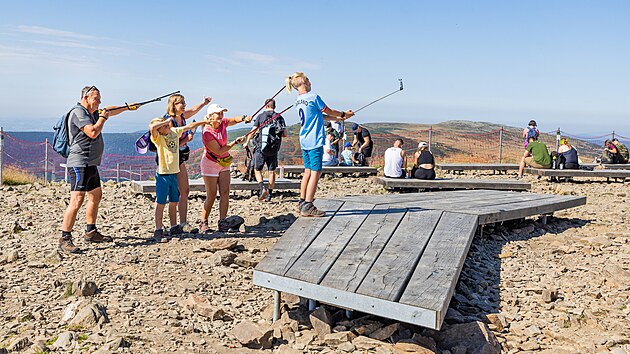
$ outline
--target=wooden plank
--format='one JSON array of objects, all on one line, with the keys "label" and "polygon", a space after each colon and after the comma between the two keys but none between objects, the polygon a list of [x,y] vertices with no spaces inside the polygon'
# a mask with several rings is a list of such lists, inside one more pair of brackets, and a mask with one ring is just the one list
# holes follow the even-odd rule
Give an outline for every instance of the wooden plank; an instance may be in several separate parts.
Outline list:
[{"label": "wooden plank", "polygon": [[399,179],[383,177],[378,177],[374,179],[377,183],[381,184],[386,188],[406,188],[429,189],[454,188],[479,189],[510,190],[527,190],[531,188],[531,184],[528,182],[515,180],[501,179],[437,179],[431,180],[409,179]]},{"label": "wooden plank", "polygon": [[453,171],[476,170],[490,170],[499,171],[518,170],[520,165],[516,164],[503,164],[495,163],[497,164],[489,163],[484,164],[482,163],[446,163],[444,164],[437,164],[436,167],[442,170]]},{"label": "wooden plank", "polygon": [[578,196],[550,196],[534,200],[510,203],[493,206],[477,207],[473,209],[462,208],[458,211],[464,213],[474,214],[479,216],[479,224],[486,224],[503,221],[517,219],[535,215],[539,215],[551,213],[557,211],[580,206],[586,204],[586,197]]},{"label": "wooden plank", "polygon": [[[377,174],[377,168],[370,166],[322,166],[322,174],[327,174],[342,173],[346,174],[357,173],[362,173],[374,175]],[[284,165],[284,173],[298,174],[302,174],[304,171],[304,166],[300,165]]]},{"label": "wooden plank", "polygon": [[284,275],[297,259],[319,234],[323,228],[327,225],[344,202],[335,200],[326,199],[324,200],[315,200],[315,205],[321,210],[326,211],[327,216],[318,218],[312,218],[300,217],[295,221],[256,267],[256,269],[262,271],[273,274]]},{"label": "wooden plank", "polygon": [[353,292],[356,290],[389,240],[395,230],[407,211],[407,209],[395,206],[386,206],[376,206],[357,231],[340,256],[335,262],[320,284],[320,285],[336,289]]},{"label": "wooden plank", "polygon": [[345,202],[330,221],[313,241],[284,275],[291,278],[319,284],[325,275],[372,210],[373,205],[355,202]]},{"label": "wooden plank", "polygon": [[630,178],[630,170],[625,170],[621,169],[617,170],[603,169],[598,169],[590,171],[589,170],[571,169],[543,169],[529,168],[524,169],[526,173],[540,176],[551,177],[588,177],[611,178]]},{"label": "wooden plank", "polygon": [[438,209],[447,211],[460,212],[463,210],[469,210],[471,214],[478,212],[481,208],[488,207],[493,208],[493,207],[538,200],[542,199],[553,198],[553,195],[540,195],[529,193],[515,193],[505,192],[505,195],[497,196],[487,196],[481,195],[464,198],[450,199],[445,199],[437,201],[434,201],[429,204],[421,202],[409,202],[402,205],[409,207],[421,207],[427,209]]},{"label": "wooden plank", "polygon": [[412,306],[379,299],[354,293],[337,290],[302,281],[279,276],[254,270],[253,277],[253,282],[255,285],[296,295],[305,298],[310,299],[340,307],[384,317],[408,323],[434,329],[439,330],[442,322],[437,320],[435,311],[426,309],[419,306]]},{"label": "wooden plank", "polygon": [[477,216],[448,212],[444,212],[429,241],[409,282],[400,299],[400,303],[409,305],[420,304],[425,308],[435,310],[438,314],[438,320],[443,320],[462,268],[477,226]]},{"label": "wooden plank", "polygon": [[355,292],[368,296],[395,302],[398,301],[410,278],[442,214],[442,210],[425,210],[417,208],[413,208],[408,211],[367,275]]},{"label": "wooden plank", "polygon": [[[155,180],[148,180],[146,181],[132,181],[131,186],[135,193],[155,193]],[[258,190],[259,186],[257,182],[253,181],[245,181],[236,178],[232,178],[230,184],[230,190]],[[275,184],[275,190],[281,190],[300,189],[300,181],[283,178],[277,178]],[[205,192],[205,187],[203,179],[193,179],[189,181],[190,190],[192,191]],[[267,182],[266,178],[264,181]]]},{"label": "wooden plank", "polygon": [[[366,195],[343,197],[338,199],[349,201],[355,201],[378,204],[387,203],[391,203],[393,199],[397,202],[419,201],[436,200],[458,198],[462,196],[472,195],[478,192],[477,190],[451,190],[447,191],[419,192],[413,193],[395,194],[373,195]],[[500,191],[488,190],[486,194],[491,195],[505,192]]]}]

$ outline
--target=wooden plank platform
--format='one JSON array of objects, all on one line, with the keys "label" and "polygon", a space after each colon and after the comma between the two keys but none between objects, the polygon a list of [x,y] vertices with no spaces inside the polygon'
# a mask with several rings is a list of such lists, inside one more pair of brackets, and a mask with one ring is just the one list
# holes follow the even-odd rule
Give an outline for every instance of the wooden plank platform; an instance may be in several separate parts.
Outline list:
[{"label": "wooden plank platform", "polygon": [[618,169],[597,169],[593,170],[571,169],[540,169],[527,167],[524,172],[534,175],[548,177],[560,177],[564,178],[569,177],[604,178],[608,179],[613,178],[623,180],[630,177],[630,170]]},{"label": "wooden plank platform", "polygon": [[630,170],[630,164],[608,164],[588,163],[584,163],[579,166],[583,166],[591,168],[601,169],[601,168],[605,169],[618,170],[616,169],[626,170]]},{"label": "wooden plank platform", "polygon": [[[155,180],[149,180],[147,181],[132,181],[132,189],[138,193],[155,193]],[[254,181],[250,182],[241,180],[240,178],[232,178],[231,183],[230,190],[258,190],[259,188],[258,183]],[[300,189],[300,181],[283,178],[276,178],[274,190],[279,190]],[[205,187],[203,179],[189,179],[190,191],[205,191]],[[263,180],[267,183],[267,178]]]},{"label": "wooden plank platform", "polygon": [[478,189],[501,190],[505,190],[522,191],[531,189],[531,183],[512,179],[459,179],[437,178],[434,180],[404,179],[381,177],[377,177],[373,180],[382,185],[387,189],[401,188],[418,189]]},{"label": "wooden plank platform", "polygon": [[473,170],[480,171],[484,170],[502,173],[506,173],[508,171],[518,171],[520,165],[516,164],[503,164],[495,163],[497,164],[487,163],[445,163],[443,164],[437,164],[436,167],[444,171],[455,172],[460,172]]},{"label": "wooden plank platform", "polygon": [[285,233],[254,270],[253,280],[255,285],[319,301],[343,308],[351,309],[434,329],[441,327],[476,229],[479,225],[549,213],[586,204],[586,197],[549,195],[491,190],[455,190],[447,191],[390,195],[356,196],[315,201],[318,208],[326,211],[326,216],[321,218],[299,218]]},{"label": "wooden plank platform", "polygon": [[[370,166],[322,166],[322,174],[348,174],[359,173],[369,175],[377,175],[377,168]],[[283,170],[285,174],[292,175],[302,174],[304,171],[304,166],[300,165],[285,165]]]}]

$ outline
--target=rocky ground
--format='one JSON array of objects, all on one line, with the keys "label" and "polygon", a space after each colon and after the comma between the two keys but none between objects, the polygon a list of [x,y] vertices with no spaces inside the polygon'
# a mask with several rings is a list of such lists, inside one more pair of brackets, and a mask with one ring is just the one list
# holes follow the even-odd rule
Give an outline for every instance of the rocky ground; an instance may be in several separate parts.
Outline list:
[{"label": "rocky ground", "polygon": [[[39,353],[43,352],[214,353],[274,352],[279,353],[532,353],[630,353],[630,218],[630,184],[615,183],[553,183],[527,176],[537,193],[586,195],[588,205],[556,213],[545,226],[536,217],[486,228],[482,236],[475,237],[442,330],[438,332],[380,318],[358,314],[352,319],[346,319],[342,310],[323,306],[309,314],[296,297],[283,295],[283,319],[271,325],[272,292],[252,285],[252,269],[294,220],[295,193],[278,194],[271,203],[262,203],[243,191],[233,195],[230,213],[244,216],[245,224],[238,233],[190,235],[158,245],[146,241],[153,229],[153,199],[133,193],[128,184],[105,183],[98,224],[102,231],[116,238],[112,245],[87,245],[81,239],[81,232],[75,232],[76,243],[85,251],[77,256],[57,253],[60,219],[70,197],[67,184],[7,186],[0,189],[0,352]],[[347,195],[387,193],[367,178],[322,179],[318,193],[319,198]],[[204,195],[193,194],[189,219],[197,221]],[[75,229],[84,228],[84,208]],[[216,228],[216,211],[209,219]],[[482,178],[503,178],[486,174]],[[465,177],[480,177],[476,172]]]}]

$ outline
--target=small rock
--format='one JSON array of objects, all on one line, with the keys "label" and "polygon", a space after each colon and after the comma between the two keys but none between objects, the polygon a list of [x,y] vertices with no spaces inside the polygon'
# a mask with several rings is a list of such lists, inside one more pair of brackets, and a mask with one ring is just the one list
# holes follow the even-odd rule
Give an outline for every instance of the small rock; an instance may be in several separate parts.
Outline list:
[{"label": "small rock", "polygon": [[227,250],[219,250],[212,255],[210,259],[210,263],[217,266],[227,266],[231,265],[236,257],[236,254]]},{"label": "small rock", "polygon": [[359,336],[352,340],[352,344],[356,347],[357,350],[373,350],[376,348],[381,347],[386,344],[382,342],[368,337],[363,336]]},{"label": "small rock", "polygon": [[237,246],[238,242],[234,239],[223,238],[215,239],[208,242],[199,248],[201,248],[211,252],[215,252],[221,250],[232,250]]},{"label": "small rock", "polygon": [[542,293],[542,298],[545,303],[550,303],[555,301],[556,300],[558,296],[558,292],[556,290],[544,289]]},{"label": "small rock", "polygon": [[435,351],[426,348],[416,343],[409,341],[401,341],[396,343],[393,347],[394,353],[399,354],[406,353],[429,354],[434,354]]},{"label": "small rock", "polygon": [[332,327],[333,319],[331,314],[322,306],[310,313],[309,318],[314,331],[319,338],[324,338],[328,334],[332,333]]},{"label": "small rock", "polygon": [[272,345],[272,339],[273,329],[269,328],[262,328],[257,324],[250,321],[245,321],[238,324],[232,329],[231,333],[241,344],[253,349],[269,349]]},{"label": "small rock", "polygon": [[8,263],[10,263],[14,262],[20,258],[20,256],[17,250],[13,250],[9,252],[8,253],[6,259]]},{"label": "small rock", "polygon": [[344,332],[332,333],[324,335],[324,341],[326,345],[331,346],[336,346],[346,342],[350,341],[356,337],[352,332],[346,331]]},{"label": "small rock", "polygon": [[188,298],[187,305],[190,308],[196,313],[201,316],[208,318],[212,320],[223,320],[226,314],[223,309],[217,308],[211,305],[209,300],[203,297],[194,294],[190,294]]},{"label": "small rock", "polygon": [[259,261],[253,260],[244,256],[237,256],[234,261],[234,263],[242,267],[247,268],[255,268]]},{"label": "small rock", "polygon": [[369,337],[375,339],[383,341],[391,337],[400,328],[400,324],[399,323],[395,323],[390,325],[389,325],[379,329],[369,334]]},{"label": "small rock", "polygon": [[53,344],[52,346],[56,348],[63,349],[69,348],[72,344],[75,338],[75,336],[74,332],[67,331],[60,334],[57,339]]},{"label": "small rock", "polygon": [[31,344],[29,339],[25,336],[20,336],[10,342],[9,346],[6,349],[10,352],[17,352],[22,350],[26,348]]},{"label": "small rock", "polygon": [[95,282],[81,279],[82,280],[75,281],[72,286],[72,292],[74,296],[93,296],[97,290],[97,286]]},{"label": "small rock", "polygon": [[504,330],[508,325],[507,319],[506,319],[505,315],[497,313],[493,313],[495,314],[488,314],[485,316],[488,322],[496,327],[496,330],[500,332]]}]

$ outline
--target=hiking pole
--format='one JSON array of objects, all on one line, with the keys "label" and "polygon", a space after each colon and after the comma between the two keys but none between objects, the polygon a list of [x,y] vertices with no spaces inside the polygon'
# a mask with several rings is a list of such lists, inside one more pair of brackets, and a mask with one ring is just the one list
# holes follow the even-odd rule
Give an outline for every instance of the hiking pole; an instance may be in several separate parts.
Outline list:
[{"label": "hiking pole", "polygon": [[137,108],[146,104],[158,101],[161,101],[161,99],[168,97],[172,95],[180,93],[179,89],[178,91],[173,92],[153,99],[137,103],[132,104],[131,107],[126,101],[124,106],[112,106],[102,109],[102,111],[109,111],[121,109],[125,108],[129,110],[131,110],[132,106]]},{"label": "hiking pole", "polygon": [[400,88],[399,89],[388,94],[371,102],[356,110],[354,110],[354,113],[356,113],[365,108],[373,104],[390,96],[403,90],[403,83],[402,79],[399,79],[400,84]]},{"label": "hiking pole", "polygon": [[246,134],[243,136],[246,137],[255,133],[260,129],[265,126],[269,123],[277,118],[282,114],[294,106],[290,105],[282,111],[273,115],[273,116],[264,121],[260,126],[256,127]]},{"label": "hiking pole", "polygon": [[[265,102],[255,113],[251,115],[253,119],[266,105],[266,100]],[[270,98],[271,99],[273,99],[285,89],[284,85],[277,93]]]}]

